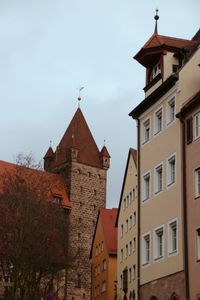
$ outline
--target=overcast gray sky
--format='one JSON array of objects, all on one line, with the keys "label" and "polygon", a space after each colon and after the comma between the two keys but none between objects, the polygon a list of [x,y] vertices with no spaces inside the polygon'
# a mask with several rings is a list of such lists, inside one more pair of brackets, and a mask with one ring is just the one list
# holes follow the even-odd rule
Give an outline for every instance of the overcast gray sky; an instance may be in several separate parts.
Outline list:
[{"label": "overcast gray sky", "polygon": [[117,207],[119,199],[126,161],[129,147],[136,147],[136,133],[135,122],[127,115],[144,97],[143,91],[145,74],[144,68],[131,58],[141,48],[154,31],[154,21],[155,9],[159,8],[159,17],[158,30],[160,34],[189,39],[193,37],[199,27],[200,0],[142,0],[138,1],[130,0],[0,0],[0,99],[1,103],[0,118],[0,135],[1,139],[0,160],[12,161],[19,152],[29,153],[31,150],[37,160],[41,159],[49,146],[49,140],[53,141],[52,145],[55,149],[77,108],[78,87],[83,86],[81,108],[99,148],[102,147],[104,139],[111,156],[111,166],[108,174],[107,193],[107,207]]}]

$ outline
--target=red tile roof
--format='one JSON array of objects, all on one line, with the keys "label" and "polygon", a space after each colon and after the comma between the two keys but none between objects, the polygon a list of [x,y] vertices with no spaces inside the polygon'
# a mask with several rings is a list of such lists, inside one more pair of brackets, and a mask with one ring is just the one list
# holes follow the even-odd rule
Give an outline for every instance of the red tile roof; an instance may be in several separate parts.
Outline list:
[{"label": "red tile roof", "polygon": [[112,255],[116,255],[117,253],[117,229],[115,226],[115,225],[117,214],[118,209],[116,208],[109,209],[103,208],[101,208],[99,213],[100,215],[100,219],[102,224],[104,235],[105,241],[107,248],[108,254]]},{"label": "red tile roof", "polygon": [[[71,208],[71,204],[68,197],[67,192],[67,190],[64,181],[61,176],[57,175],[58,174],[49,173],[39,170],[28,168],[0,160],[0,191],[2,188],[4,183],[3,179],[7,174],[12,176],[16,176],[17,170],[20,170],[24,180],[26,180],[28,184],[29,183],[33,182],[33,180],[38,180],[38,177],[41,181],[41,185],[37,188],[46,188],[48,185],[49,193],[51,193],[52,197],[57,196],[61,197],[61,203],[63,207],[67,208]],[[45,186],[43,185],[44,181],[46,183]]]},{"label": "red tile roof", "polygon": [[69,149],[75,148],[78,150],[78,154],[77,161],[84,164],[93,166],[101,168],[102,166],[99,150],[91,133],[86,121],[80,108],[78,108],[66,131],[63,136],[57,148],[58,153],[57,160],[53,160],[53,165],[58,165],[66,161],[66,150]]},{"label": "red tile roof", "polygon": [[146,67],[148,64],[149,56],[158,54],[160,51],[160,53],[165,50],[173,52],[176,52],[183,49],[187,50],[191,48],[197,47],[198,43],[197,41],[177,38],[166,36],[160,35],[156,33],[153,33],[153,34],[145,44],[134,57],[137,61]]}]

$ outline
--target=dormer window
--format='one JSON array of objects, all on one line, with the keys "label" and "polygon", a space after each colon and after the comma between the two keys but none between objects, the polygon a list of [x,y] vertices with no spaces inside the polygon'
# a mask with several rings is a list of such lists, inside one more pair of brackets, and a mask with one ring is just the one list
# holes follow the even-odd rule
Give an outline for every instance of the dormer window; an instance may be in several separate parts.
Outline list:
[{"label": "dormer window", "polygon": [[154,66],[151,71],[150,77],[150,81],[152,81],[157,75],[161,73],[161,69],[160,62],[155,65]]}]

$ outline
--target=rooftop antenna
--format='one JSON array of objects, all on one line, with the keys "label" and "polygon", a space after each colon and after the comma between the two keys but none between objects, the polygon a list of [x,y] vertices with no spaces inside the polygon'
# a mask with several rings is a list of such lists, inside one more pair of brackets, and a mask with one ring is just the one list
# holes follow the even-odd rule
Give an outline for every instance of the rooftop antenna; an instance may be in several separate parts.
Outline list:
[{"label": "rooftop antenna", "polygon": [[156,15],[154,16],[155,22],[155,28],[154,33],[157,34],[157,22],[159,18],[158,11],[160,10],[156,9]]},{"label": "rooftop antenna", "polygon": [[82,89],[83,91],[84,87],[80,87],[79,89],[78,87],[79,93],[79,95],[77,99],[78,99],[78,106],[80,109],[81,94],[80,96]]},{"label": "rooftop antenna", "polygon": [[50,140],[50,147],[52,147],[52,140]]}]

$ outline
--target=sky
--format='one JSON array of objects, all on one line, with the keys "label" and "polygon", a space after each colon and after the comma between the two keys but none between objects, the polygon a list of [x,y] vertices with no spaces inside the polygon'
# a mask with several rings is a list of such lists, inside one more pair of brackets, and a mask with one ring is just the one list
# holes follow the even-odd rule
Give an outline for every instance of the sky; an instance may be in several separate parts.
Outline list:
[{"label": "sky", "polygon": [[137,148],[136,133],[136,123],[128,115],[131,110],[144,99],[145,69],[132,58],[140,49],[153,33],[155,24],[154,17],[156,7],[159,11],[158,32],[163,35],[191,39],[199,28],[200,24],[199,20],[200,0],[142,0],[138,1],[130,0],[0,0],[0,99],[1,103],[0,116],[0,135],[1,139],[0,154],[0,160],[14,162],[17,154],[22,152],[26,154],[32,152],[37,161],[41,160],[46,152],[52,139],[52,146],[54,150],[62,137],[78,106],[78,87],[85,87],[81,92],[81,109],[87,121],[99,149],[103,146],[104,140],[111,157],[111,164],[108,172],[107,187],[107,207],[114,207],[118,206],[129,147]]}]

